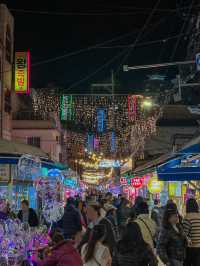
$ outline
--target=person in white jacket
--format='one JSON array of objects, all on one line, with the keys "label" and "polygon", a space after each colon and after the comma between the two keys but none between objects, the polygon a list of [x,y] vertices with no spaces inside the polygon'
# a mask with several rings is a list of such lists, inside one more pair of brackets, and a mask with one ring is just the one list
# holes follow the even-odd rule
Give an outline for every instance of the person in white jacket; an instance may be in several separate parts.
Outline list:
[{"label": "person in white jacket", "polygon": [[102,225],[95,225],[93,229],[90,234],[91,234],[88,243],[84,244],[81,250],[81,256],[84,264],[82,265],[87,266],[111,266],[112,264],[112,260],[109,248],[102,244],[104,236],[105,236],[105,227]]}]

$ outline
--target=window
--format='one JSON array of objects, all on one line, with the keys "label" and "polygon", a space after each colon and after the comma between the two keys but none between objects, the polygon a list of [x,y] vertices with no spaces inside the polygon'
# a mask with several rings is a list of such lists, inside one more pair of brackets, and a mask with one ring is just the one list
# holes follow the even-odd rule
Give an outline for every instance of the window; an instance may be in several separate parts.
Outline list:
[{"label": "window", "polygon": [[27,140],[27,144],[30,145],[40,148],[40,144],[41,140],[40,137],[28,137]]},{"label": "window", "polygon": [[6,60],[10,63],[12,63],[12,59],[11,61],[12,55],[12,44],[11,31],[9,25],[7,25],[6,36]]}]

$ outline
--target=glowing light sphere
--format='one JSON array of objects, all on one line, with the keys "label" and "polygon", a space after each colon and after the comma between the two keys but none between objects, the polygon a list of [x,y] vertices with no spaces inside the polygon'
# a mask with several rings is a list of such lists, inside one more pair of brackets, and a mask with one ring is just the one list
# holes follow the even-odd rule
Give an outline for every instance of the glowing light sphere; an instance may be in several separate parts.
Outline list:
[{"label": "glowing light sphere", "polygon": [[50,223],[59,221],[62,217],[64,214],[64,207],[62,203],[55,201],[48,201],[50,202],[46,202],[42,211],[44,217],[46,221]]},{"label": "glowing light sphere", "polygon": [[21,178],[26,179],[34,179],[41,175],[41,161],[39,157],[27,154],[21,156],[18,162],[18,174]]}]

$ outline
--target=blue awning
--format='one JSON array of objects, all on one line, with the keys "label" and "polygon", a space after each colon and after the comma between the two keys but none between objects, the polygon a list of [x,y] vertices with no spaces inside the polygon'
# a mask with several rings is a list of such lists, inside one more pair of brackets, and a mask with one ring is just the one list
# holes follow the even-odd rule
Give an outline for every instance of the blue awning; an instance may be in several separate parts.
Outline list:
[{"label": "blue awning", "polygon": [[161,169],[158,167],[157,169],[158,179],[164,181],[185,181],[200,180],[200,167],[183,167],[177,168]]},{"label": "blue awning", "polygon": [[[53,168],[61,170],[67,169],[67,166],[63,164],[55,162],[54,161],[41,158],[42,166],[42,167],[50,169],[55,169]],[[0,164],[18,164],[18,161],[21,156],[22,155],[0,155]]]}]

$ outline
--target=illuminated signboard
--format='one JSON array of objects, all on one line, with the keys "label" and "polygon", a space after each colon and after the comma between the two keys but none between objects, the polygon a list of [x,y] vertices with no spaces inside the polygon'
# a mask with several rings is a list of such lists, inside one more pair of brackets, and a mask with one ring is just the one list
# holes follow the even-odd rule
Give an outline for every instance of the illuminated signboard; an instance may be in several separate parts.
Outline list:
[{"label": "illuminated signboard", "polygon": [[29,88],[30,82],[30,53],[28,52],[16,52],[15,55],[15,89],[16,93],[25,94],[29,94],[30,92],[30,86]]},{"label": "illuminated signboard", "polygon": [[120,163],[118,160],[105,160],[107,159],[103,160],[99,163],[99,168],[119,168],[121,164]]},{"label": "illuminated signboard", "polygon": [[131,186],[133,186],[135,188],[139,188],[143,186],[143,179],[142,178],[134,177],[136,178],[132,178],[131,181]]},{"label": "illuminated signboard", "polygon": [[65,179],[64,181],[64,185],[69,187],[74,188],[77,186],[77,181],[72,179]]}]

